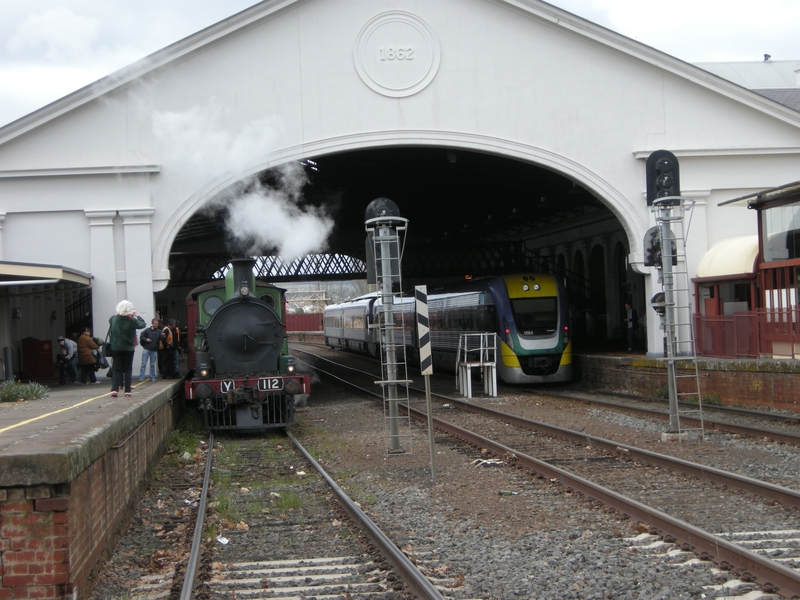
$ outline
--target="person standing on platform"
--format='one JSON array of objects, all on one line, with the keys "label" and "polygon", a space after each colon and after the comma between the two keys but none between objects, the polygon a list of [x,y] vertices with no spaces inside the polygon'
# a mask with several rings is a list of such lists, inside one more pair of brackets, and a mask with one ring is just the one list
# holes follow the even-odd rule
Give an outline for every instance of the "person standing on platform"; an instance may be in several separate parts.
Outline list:
[{"label": "person standing on platform", "polygon": [[169,379],[171,375],[172,371],[171,348],[173,341],[171,329],[167,326],[164,326],[161,330],[161,337],[159,341],[158,354],[158,365],[159,371],[163,379]]},{"label": "person standing on platform", "polygon": [[78,361],[80,368],[80,384],[85,385],[88,383],[95,384],[99,383],[95,374],[97,363],[97,358],[94,353],[99,347],[91,335],[91,329],[87,327],[82,332],[78,339],[77,345]]},{"label": "person standing on platform", "polygon": [[58,340],[60,347],[66,349],[65,361],[70,384],[78,384],[78,374],[77,367],[78,363],[77,344],[71,339],[59,335]]},{"label": "person standing on platform", "polygon": [[638,317],[637,312],[630,303],[626,302],[625,305],[625,313],[623,321],[625,322],[627,327],[628,352],[633,351],[634,332],[638,327]]},{"label": "person standing on platform", "polygon": [[178,322],[174,319],[170,319],[168,322],[170,331],[172,336],[172,341],[169,352],[169,358],[167,372],[174,378],[180,378],[179,363],[179,356],[181,340],[180,330],[178,326]]},{"label": "person standing on platform", "polygon": [[151,319],[151,326],[143,331],[140,335],[139,339],[142,350],[142,354],[141,367],[139,377],[139,382],[143,382],[145,378],[146,366],[149,359],[150,362],[150,371],[149,378],[151,382],[155,381],[156,373],[156,362],[158,358],[159,343],[163,338],[163,334],[159,326],[160,322],[158,318]]},{"label": "person standing on platform", "polygon": [[68,359],[66,358],[67,354],[67,349],[64,347],[59,347],[58,353],[56,357],[56,361],[58,366],[59,372],[59,385],[63,386],[67,384]]},{"label": "person standing on platform", "polygon": [[124,385],[124,395],[129,398],[132,394],[131,387],[132,369],[135,346],[137,342],[137,335],[136,330],[146,328],[146,323],[137,313],[133,304],[127,300],[123,300],[116,306],[116,314],[109,319],[110,341],[112,349],[112,378],[111,397],[117,397],[120,386]]}]

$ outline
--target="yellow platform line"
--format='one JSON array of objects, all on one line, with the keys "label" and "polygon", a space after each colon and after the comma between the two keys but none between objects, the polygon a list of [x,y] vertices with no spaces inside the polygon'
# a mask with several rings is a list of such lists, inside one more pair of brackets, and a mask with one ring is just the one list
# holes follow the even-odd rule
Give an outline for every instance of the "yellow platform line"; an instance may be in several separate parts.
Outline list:
[{"label": "yellow platform line", "polygon": [[[0,434],[15,428],[58,414],[81,406],[103,397],[110,396],[111,392],[110,391],[105,394],[82,401],[76,404],[41,415],[0,429]],[[136,387],[138,386],[132,386],[132,389]]]}]

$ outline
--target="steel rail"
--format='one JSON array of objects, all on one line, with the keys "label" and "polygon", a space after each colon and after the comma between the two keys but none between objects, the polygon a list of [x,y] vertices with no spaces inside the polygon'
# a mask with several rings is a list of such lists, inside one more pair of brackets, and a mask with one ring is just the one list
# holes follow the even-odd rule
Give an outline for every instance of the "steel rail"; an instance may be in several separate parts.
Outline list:
[{"label": "steel rail", "polygon": [[[439,394],[431,394],[446,399],[451,403],[471,412],[482,414],[528,429],[535,429],[544,433],[597,448],[664,468],[677,471],[722,485],[753,493],[778,502],[793,509],[800,509],[800,491],[773,484],[713,467],[657,453],[618,442],[548,424]],[[420,418],[427,418],[426,414],[411,407],[412,414]],[[350,385],[354,385],[330,373],[321,370],[319,371]],[[362,390],[377,397],[382,396],[368,390]],[[355,368],[345,366],[349,370],[365,373]],[[422,389],[408,388],[421,393]],[[329,362],[334,362],[322,357],[318,357]]]},{"label": "steel rail", "polygon": [[209,432],[209,436],[208,445],[202,490],[198,506],[198,513],[189,557],[180,596],[180,600],[190,600],[193,596],[194,584],[201,556],[200,549],[203,525],[206,511],[212,461],[214,438],[213,432]]},{"label": "steel rail", "polygon": [[765,592],[778,592],[789,597],[800,595],[800,573],[769,559],[727,541],[681,520],[573,474],[484,437],[441,420],[434,417],[434,425],[441,430],[478,447],[484,448],[496,456],[506,458],[513,457],[513,464],[552,481],[559,481],[568,491],[577,491],[589,499],[600,502],[631,518],[644,521],[661,533],[674,537],[686,549],[715,560],[722,568],[730,567],[741,572],[742,576],[757,579]]},{"label": "steel rail", "polygon": [[800,509],[800,491],[773,484],[713,467],[669,456],[580,432],[526,418],[457,400],[453,400],[466,410],[483,414],[514,425],[528,429],[535,429],[555,436],[589,445],[593,447],[668,469],[675,470],[729,487],[734,487],[751,493],[755,493],[779,502],[794,509]]},{"label": "steel rail", "polygon": [[336,496],[340,504],[353,520],[365,533],[381,553],[385,557],[413,593],[422,600],[445,600],[435,587],[396,546],[345,493],[291,433],[287,431],[287,435],[306,459],[325,480]]},{"label": "steel rail", "polygon": [[[769,438],[789,445],[800,446],[800,435],[782,432],[770,429],[733,424],[704,417],[703,422],[707,428],[710,424],[714,430]],[[550,396],[556,398],[565,398],[576,401],[613,407],[636,413],[663,416],[668,416],[668,413],[660,411],[618,403],[547,391],[542,391],[524,390],[540,396]],[[700,420],[689,417],[681,417],[681,420],[699,425]],[[792,420],[794,417],[785,417],[786,420]],[[692,406],[682,402],[681,406]],[[765,413],[754,413],[760,417]],[[751,417],[754,411],[747,411],[748,412]]]},{"label": "steel rail", "polygon": [[[710,404],[703,404],[703,409],[713,412],[728,413],[738,416],[746,416],[759,418],[767,420],[800,423],[800,414],[795,414],[791,415],[779,413],[773,413],[739,407],[735,406]],[[593,394],[603,395],[613,397],[621,397],[628,398],[634,401],[657,404],[668,404],[668,400],[652,397],[643,396],[627,393],[600,391],[592,391]],[[698,405],[682,401],[677,404],[682,407],[692,409]],[[573,397],[573,394],[566,394],[562,392],[556,392],[559,396],[563,394],[566,397]],[[582,400],[586,399],[578,393],[573,398]],[[538,394],[540,390],[531,389],[531,391]],[[548,394],[553,393],[548,390],[544,390]],[[594,399],[588,399],[590,402]]]}]

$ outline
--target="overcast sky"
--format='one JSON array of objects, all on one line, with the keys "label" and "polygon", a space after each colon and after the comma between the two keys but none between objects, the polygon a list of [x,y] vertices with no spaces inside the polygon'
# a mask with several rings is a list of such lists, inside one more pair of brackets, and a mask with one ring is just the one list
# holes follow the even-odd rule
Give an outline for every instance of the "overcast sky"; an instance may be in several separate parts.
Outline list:
[{"label": "overcast sky", "polygon": [[[116,70],[256,3],[248,0],[0,0],[0,126],[26,115]],[[796,28],[800,22],[800,0],[668,0],[659,2],[642,0],[554,0],[553,4],[688,62],[721,61],[761,61],[766,52],[775,60],[800,60],[800,43]]]}]

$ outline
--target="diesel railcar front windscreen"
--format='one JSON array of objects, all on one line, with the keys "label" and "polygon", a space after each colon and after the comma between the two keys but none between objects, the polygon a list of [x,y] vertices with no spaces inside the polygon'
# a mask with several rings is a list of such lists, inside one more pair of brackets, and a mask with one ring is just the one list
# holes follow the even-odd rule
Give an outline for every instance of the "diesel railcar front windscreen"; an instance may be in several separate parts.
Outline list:
[{"label": "diesel railcar front windscreen", "polygon": [[526,336],[536,336],[553,334],[557,329],[557,297],[546,297],[544,298],[527,298],[511,299],[512,310],[517,328],[520,334]]}]

